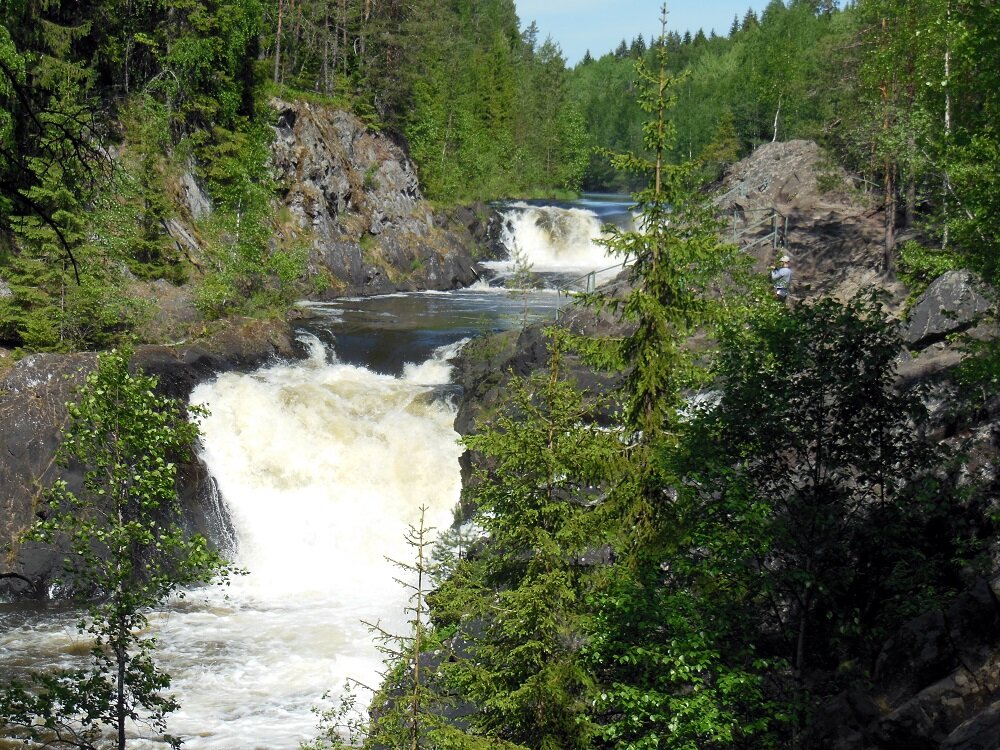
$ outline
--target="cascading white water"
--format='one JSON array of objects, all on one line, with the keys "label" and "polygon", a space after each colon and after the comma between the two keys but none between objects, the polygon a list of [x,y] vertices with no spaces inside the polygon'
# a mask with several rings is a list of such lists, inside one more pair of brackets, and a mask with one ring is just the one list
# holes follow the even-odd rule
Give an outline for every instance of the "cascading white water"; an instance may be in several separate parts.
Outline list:
[{"label": "cascading white water", "polygon": [[[408,563],[415,555],[403,539],[408,525],[418,521],[420,505],[427,506],[426,524],[442,530],[450,524],[460,491],[459,445],[453,427],[454,409],[435,388],[450,381],[449,359],[460,345],[441,348],[426,363],[406,365],[400,377],[377,374],[361,367],[330,361],[318,340],[308,337],[311,355],[305,362],[275,365],[250,374],[227,373],[194,389],[192,402],[206,405],[212,413],[202,421],[203,456],[226,504],[236,536],[235,562],[249,571],[226,586],[194,590],[150,618],[159,643],[157,661],[173,679],[171,690],[182,707],[168,717],[168,732],[181,737],[189,750],[293,750],[317,733],[314,711],[327,691],[339,692],[348,677],[376,687],[381,661],[364,621],[379,622],[391,632],[406,633],[406,592],[392,579],[402,572],[385,557]],[[73,612],[0,632],[0,654],[12,654],[8,669],[74,665],[87,654],[87,639],[77,634]],[[163,750],[145,727],[138,727],[129,747]]]},{"label": "cascading white water", "polygon": [[519,252],[534,271],[596,270],[612,264],[615,260],[608,256],[604,247],[595,243],[601,236],[601,222],[596,213],[587,209],[550,206],[534,206],[524,203],[515,203],[506,210],[501,240],[512,256]]},{"label": "cascading white water", "polygon": [[[434,396],[430,386],[449,382],[450,369],[446,361],[458,346],[438,352],[427,364],[408,366],[401,378],[375,374],[363,368],[328,361],[318,341],[310,341],[312,355],[305,363],[275,366],[249,375],[226,374],[195,389],[191,402],[205,404],[212,414],[203,421],[203,456],[225,499],[239,542],[236,560],[250,572],[204,603],[178,607],[160,622],[161,640],[182,709],[171,716],[170,731],[188,738],[185,746],[192,749],[292,748],[315,733],[315,718],[310,711],[325,691],[340,688],[348,677],[376,685],[379,661],[363,619],[403,632],[406,594],[392,578],[400,573],[386,557],[407,562],[414,555],[402,538],[408,524],[417,522],[420,505],[428,506],[427,524],[446,528],[461,491],[453,408]],[[188,662],[180,671],[172,659]]]}]

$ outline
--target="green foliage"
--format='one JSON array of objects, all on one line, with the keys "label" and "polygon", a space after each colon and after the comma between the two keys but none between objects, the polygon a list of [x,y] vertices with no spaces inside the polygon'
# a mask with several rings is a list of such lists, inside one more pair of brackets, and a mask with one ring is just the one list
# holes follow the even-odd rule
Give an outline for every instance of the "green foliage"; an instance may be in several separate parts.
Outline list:
[{"label": "green foliage", "polygon": [[[684,39],[675,32],[668,32],[641,57],[652,66],[660,48],[666,52],[668,73],[689,75],[674,88],[676,139],[665,154],[671,162],[688,162],[708,150],[705,159],[717,176],[717,164],[733,162],[748,149],[773,138],[777,116],[780,140],[804,137],[826,139],[829,133],[828,121],[838,115],[838,103],[833,99],[843,91],[838,77],[844,67],[837,59],[841,49],[848,49],[853,28],[850,12],[818,13],[811,2],[772,2],[759,20],[749,11],[740,30],[724,37]],[[608,54],[573,69],[569,85],[586,118],[591,145],[617,152],[643,153],[640,129],[644,117],[635,102],[632,81],[632,60],[628,55]],[[599,160],[591,160],[585,182],[588,189],[618,190],[635,188],[638,184],[609,169]]]},{"label": "green foliage", "polygon": [[[21,194],[34,210],[12,220],[18,243],[3,271],[14,294],[0,304],[3,339],[9,343],[31,350],[62,351],[111,344],[127,333],[141,318],[140,305],[126,293],[120,257],[104,251],[109,214],[114,208],[106,196],[91,185],[93,167],[86,154],[69,149],[54,160],[52,153],[31,157],[27,162],[35,182]],[[65,98],[55,110],[41,117],[47,132],[54,141],[77,128],[81,109]]]},{"label": "green foliage", "polygon": [[268,166],[269,144],[273,134],[266,122],[244,123],[241,129],[232,131],[217,126],[212,132],[212,140],[198,147],[199,163],[204,165],[204,177],[217,208],[204,223],[209,239],[206,250],[209,265],[198,287],[198,305],[206,315],[220,316],[229,313],[252,313],[288,303],[294,297],[293,283],[303,275],[307,251],[304,245],[283,246],[274,238],[272,201],[275,197],[276,185]]},{"label": "green foliage", "polygon": [[168,197],[168,182],[180,169],[176,156],[172,159],[173,144],[170,132],[170,112],[151,96],[136,96],[120,112],[126,141],[121,160],[122,169],[116,174],[117,181],[112,184],[114,196],[109,205],[110,217],[100,233],[107,241],[109,255],[124,259],[131,271],[139,277],[149,279],[164,278],[177,284],[186,280],[189,268],[177,245],[165,232],[166,222],[176,217],[177,210]]},{"label": "green foliage", "polygon": [[592,729],[586,718],[585,697],[589,680],[578,658],[583,596],[587,589],[588,569],[580,562],[588,543],[589,503],[597,499],[596,489],[610,471],[619,447],[614,437],[592,425],[594,406],[585,404],[574,384],[561,380],[561,343],[556,339],[550,349],[550,371],[511,385],[506,405],[465,444],[484,458],[479,477],[467,491],[467,500],[476,507],[474,522],[484,530],[488,542],[471,558],[462,560],[431,600],[435,621],[440,627],[457,626],[460,633],[475,632],[469,657],[448,665],[446,674],[461,698],[471,701],[478,709],[472,717],[472,731],[533,748],[587,748]]},{"label": "green foliage", "polygon": [[914,241],[908,241],[899,248],[899,269],[900,275],[910,288],[912,297],[918,295],[935,279],[947,271],[957,268],[961,259],[953,252],[947,250],[927,248]]},{"label": "green foliage", "polygon": [[772,747],[763,730],[782,719],[765,695],[763,661],[751,659],[749,667],[728,664],[720,649],[734,646],[724,639],[738,634],[724,630],[734,623],[719,616],[725,612],[702,593],[684,588],[692,583],[676,575],[664,565],[643,566],[647,580],[623,567],[612,571],[595,602],[596,610],[586,654],[599,683],[593,711],[600,724],[600,747],[625,749],[668,748],[695,750],[704,747],[738,746],[750,742],[752,747]]},{"label": "green foliage", "polygon": [[[182,589],[223,576],[230,570],[201,537],[188,536],[180,526],[176,460],[188,452],[199,431],[176,402],[155,394],[156,379],[129,373],[129,352],[113,351],[99,358],[97,369],[88,378],[77,403],[68,406],[70,421],[58,454],[62,467],[79,466],[83,471],[82,487],[74,490],[61,478],[46,492],[48,507],[26,537],[35,542],[58,545],[67,551],[64,586],[87,600],[87,614],[78,627],[92,640],[90,667],[33,675],[30,685],[13,684],[0,693],[0,723],[9,737],[84,749],[94,748],[105,730],[113,732],[119,750],[125,747],[127,722],[142,721],[158,733],[164,733],[167,715],[177,704],[163,691],[169,687],[169,676],[157,668],[154,659],[155,640],[148,635],[148,612]],[[162,735],[172,747],[180,746],[179,739]]]},{"label": "green foliage", "polygon": [[885,638],[907,619],[962,587],[961,570],[984,551],[975,529],[982,511],[939,474],[944,459],[923,436],[928,414],[917,393],[897,391],[893,367],[901,347],[894,323],[884,318],[879,297],[864,293],[844,306],[830,299],[758,316],[748,326],[730,326],[722,337],[718,369],[723,396],[696,421],[688,443],[703,508],[725,503],[731,520],[745,519],[746,525],[732,527],[737,536],[752,535],[756,549],[746,546],[740,591],[759,618],[759,633],[776,629],[779,636],[766,650],[790,664],[798,678],[813,666],[829,670],[854,659],[870,665]]}]

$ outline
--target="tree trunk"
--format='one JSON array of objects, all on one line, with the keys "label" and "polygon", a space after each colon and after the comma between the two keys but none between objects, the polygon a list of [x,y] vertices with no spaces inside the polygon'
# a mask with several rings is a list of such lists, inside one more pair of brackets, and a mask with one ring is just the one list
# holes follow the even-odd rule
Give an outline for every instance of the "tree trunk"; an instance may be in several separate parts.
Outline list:
[{"label": "tree trunk", "polygon": [[330,26],[329,23],[329,5],[324,3],[323,47],[322,66],[323,91],[328,97],[331,93],[329,69]]},{"label": "tree trunk", "polygon": [[347,0],[341,0],[340,7],[340,23],[342,35],[342,48],[343,74],[346,79],[348,72],[348,58],[349,50],[348,29]]},{"label": "tree trunk", "polygon": [[117,750],[126,750],[125,726],[127,715],[127,707],[125,701],[125,689],[127,656],[122,650],[120,646],[116,645],[115,650],[117,665],[116,706]]},{"label": "tree trunk", "polygon": [[[946,37],[946,45],[944,59],[944,78],[945,100],[944,122],[945,140],[945,154],[947,154],[950,144],[952,128],[951,98],[949,89],[950,77],[950,40]],[[942,245],[943,249],[947,249],[949,242],[949,230],[948,221],[950,184],[947,169],[947,161],[945,158],[945,167],[943,185],[943,228]],[[950,2],[946,7],[946,36],[950,29]]]},{"label": "tree trunk", "polygon": [[283,18],[283,4],[282,0],[278,0],[277,11],[278,11],[276,37],[275,57],[274,66],[273,81],[275,85],[280,84],[280,69],[281,47],[282,24]]},{"label": "tree trunk", "polygon": [[781,97],[779,97],[778,106],[775,115],[773,125],[773,135],[772,142],[776,142],[778,138],[779,127],[779,123],[781,104]]}]

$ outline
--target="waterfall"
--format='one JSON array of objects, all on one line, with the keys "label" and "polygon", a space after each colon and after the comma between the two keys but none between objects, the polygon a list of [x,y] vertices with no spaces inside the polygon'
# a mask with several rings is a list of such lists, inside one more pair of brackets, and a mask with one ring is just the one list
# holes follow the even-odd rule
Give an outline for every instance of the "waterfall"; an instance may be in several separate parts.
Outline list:
[{"label": "waterfall", "polygon": [[[208,407],[200,453],[211,473],[213,494],[204,500],[225,520],[223,541],[247,573],[228,584],[189,592],[149,618],[158,641],[156,661],[173,678],[170,688],[181,708],[168,716],[168,728],[190,750],[293,750],[316,734],[315,708],[326,691],[339,691],[348,677],[377,686],[380,657],[362,620],[377,622],[392,632],[406,632],[406,592],[392,579],[402,572],[385,559],[413,560],[403,535],[423,504],[429,507],[426,522],[440,531],[449,526],[460,495],[460,449],[454,429],[450,359],[467,336],[521,324],[525,320],[551,320],[558,302],[550,291],[509,296],[495,289],[390,296],[361,300],[344,299],[316,306],[303,339],[311,355],[303,362],[276,364],[248,374],[226,373],[195,388],[191,401]],[[85,665],[90,641],[76,632],[78,610],[68,607],[37,611],[26,607],[0,614],[0,661],[10,671]],[[597,247],[578,254],[573,237],[591,237],[597,230],[598,219],[562,208],[534,226],[545,235],[549,253],[562,271]],[[130,737],[129,747],[165,750],[165,744]],[[340,359],[325,349],[316,333],[338,350]],[[590,255],[598,268],[608,265],[602,254]],[[135,727],[136,738],[150,737],[149,728]]]},{"label": "waterfall", "polygon": [[312,711],[326,691],[339,691],[348,677],[376,686],[381,662],[363,620],[380,623],[392,632],[406,632],[406,594],[392,578],[401,572],[385,557],[410,562],[414,553],[402,540],[408,524],[418,521],[420,505],[428,506],[427,525],[446,529],[460,493],[458,438],[452,427],[454,408],[436,395],[451,375],[448,361],[460,344],[440,348],[427,362],[407,365],[399,378],[335,361],[312,336],[308,337],[311,355],[305,362],[275,365],[250,374],[228,373],[197,387],[190,398],[211,411],[202,423],[203,445],[200,451],[223,498],[236,535],[236,563],[248,571],[227,586],[192,592],[153,619],[161,645],[158,654],[182,708],[169,716],[169,731],[184,738],[188,750],[292,750],[315,734],[316,718]]},{"label": "waterfall", "polygon": [[534,206],[519,202],[512,205],[506,210],[501,241],[512,256],[519,252],[534,271],[563,271],[568,269],[595,270],[610,265],[615,261],[608,257],[604,248],[594,242],[601,237],[601,223],[596,213],[590,210],[578,208],[563,208],[556,206]]},{"label": "waterfall", "polygon": [[627,230],[634,225],[629,202],[621,196],[605,196],[564,205],[533,205],[522,201],[509,204],[500,209],[503,219],[499,239],[509,255],[509,260],[484,264],[506,285],[518,259],[550,288],[576,288],[585,284],[584,276],[597,271],[597,284],[613,278],[621,269],[620,260],[599,243],[603,225],[609,222]]}]

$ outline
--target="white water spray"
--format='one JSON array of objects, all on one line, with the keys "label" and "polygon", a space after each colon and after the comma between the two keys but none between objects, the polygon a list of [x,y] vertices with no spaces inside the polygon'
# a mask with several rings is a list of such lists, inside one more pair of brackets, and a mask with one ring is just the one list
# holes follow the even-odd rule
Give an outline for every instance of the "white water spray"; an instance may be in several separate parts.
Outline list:
[{"label": "white water spray", "polygon": [[405,629],[405,594],[392,579],[398,572],[385,557],[408,562],[413,554],[402,539],[407,524],[417,522],[420,505],[428,506],[428,525],[446,528],[460,491],[458,439],[452,428],[453,409],[435,398],[429,386],[448,382],[447,351],[420,366],[413,366],[399,379],[328,360],[315,340],[306,363],[273,366],[250,375],[228,374],[195,389],[191,402],[205,404],[212,414],[203,421],[204,457],[227,504],[238,540],[237,562],[250,572],[204,602],[197,594],[158,622],[165,661],[182,708],[170,718],[170,731],[186,737],[185,747],[195,750],[292,749],[315,733],[315,717],[310,711],[325,691],[340,688],[348,677],[376,685],[379,659],[361,619],[381,622],[396,630]]},{"label": "white water spray", "polygon": [[501,240],[513,256],[520,252],[534,271],[597,270],[613,264],[615,260],[608,256],[603,246],[596,244],[601,235],[601,223],[596,213],[585,209],[548,206],[533,206],[523,203],[514,203],[507,212]]}]

